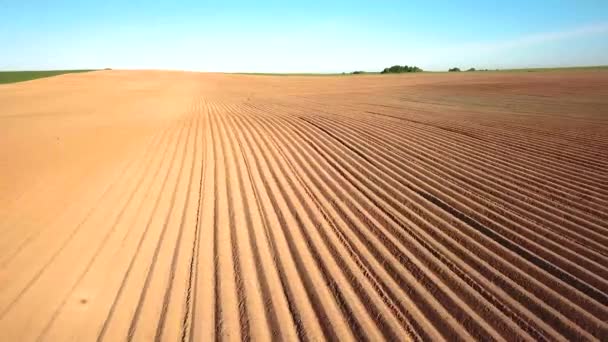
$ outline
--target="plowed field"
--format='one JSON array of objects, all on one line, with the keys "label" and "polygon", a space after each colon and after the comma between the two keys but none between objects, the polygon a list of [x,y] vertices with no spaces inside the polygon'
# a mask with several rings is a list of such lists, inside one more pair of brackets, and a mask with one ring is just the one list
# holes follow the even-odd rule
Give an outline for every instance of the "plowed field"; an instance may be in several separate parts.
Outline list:
[{"label": "plowed field", "polygon": [[340,77],[235,75],[145,71],[98,71],[0,86],[0,341],[91,341],[148,340],[185,341],[236,340],[517,340],[608,340],[608,71],[560,71],[529,73],[478,73]]}]

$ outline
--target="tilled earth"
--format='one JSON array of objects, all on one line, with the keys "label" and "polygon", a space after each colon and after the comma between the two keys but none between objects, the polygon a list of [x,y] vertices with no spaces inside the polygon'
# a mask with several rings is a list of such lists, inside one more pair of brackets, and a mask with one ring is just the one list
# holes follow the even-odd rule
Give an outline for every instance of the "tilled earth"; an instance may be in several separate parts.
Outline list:
[{"label": "tilled earth", "polygon": [[255,340],[561,340],[608,340],[608,72],[574,71],[510,73],[424,74],[395,76],[287,77],[145,71],[98,71],[0,86],[0,341],[164,340],[168,341]]}]

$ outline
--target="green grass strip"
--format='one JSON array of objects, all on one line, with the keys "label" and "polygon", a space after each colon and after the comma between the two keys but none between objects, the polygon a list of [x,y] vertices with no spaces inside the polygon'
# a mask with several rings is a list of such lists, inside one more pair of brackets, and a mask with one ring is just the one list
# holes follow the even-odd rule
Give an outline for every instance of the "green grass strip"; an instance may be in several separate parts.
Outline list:
[{"label": "green grass strip", "polygon": [[25,81],[32,80],[40,78],[49,77],[63,74],[84,72],[95,71],[93,70],[46,70],[42,71],[0,71],[0,84],[13,83]]}]

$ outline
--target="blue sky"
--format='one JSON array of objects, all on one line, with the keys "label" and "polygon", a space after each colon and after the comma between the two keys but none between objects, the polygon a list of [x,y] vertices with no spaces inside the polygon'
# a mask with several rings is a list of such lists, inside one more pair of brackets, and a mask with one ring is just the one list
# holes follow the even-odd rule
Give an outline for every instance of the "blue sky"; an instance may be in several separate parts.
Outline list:
[{"label": "blue sky", "polygon": [[237,72],[337,72],[357,70],[378,70],[394,64],[416,65],[428,70],[443,70],[453,66],[487,68],[593,65],[608,65],[608,0],[466,1],[207,1],[76,1],[0,0],[0,70],[60,69],[73,68],[162,69]]}]

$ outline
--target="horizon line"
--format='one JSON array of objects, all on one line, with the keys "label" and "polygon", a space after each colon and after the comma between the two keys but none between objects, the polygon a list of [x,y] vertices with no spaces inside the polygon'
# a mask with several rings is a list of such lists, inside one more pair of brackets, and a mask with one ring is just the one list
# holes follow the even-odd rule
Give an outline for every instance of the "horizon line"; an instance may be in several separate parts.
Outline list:
[{"label": "horizon line", "polygon": [[[53,69],[0,69],[0,72],[25,72],[56,71],[112,71],[162,71],[185,72],[211,73],[232,74],[276,74],[305,75],[309,74],[316,75],[333,75],[350,74],[356,71],[361,71],[365,73],[371,74],[375,73],[380,74],[383,69],[375,70],[357,70],[347,71],[325,72],[317,72],[313,71],[309,72],[272,71],[267,72],[263,71],[256,72],[246,71],[211,71],[187,69],[161,68],[117,68],[105,67],[103,68],[93,68]],[[552,69],[572,69],[595,68],[608,68],[608,64],[594,65],[596,64],[576,64],[578,65],[540,66],[531,66],[508,68],[474,68],[478,71],[502,71],[525,70]],[[423,69],[422,72],[433,73],[449,72],[448,69]],[[461,68],[461,72],[466,72],[465,67],[453,66]]]}]

